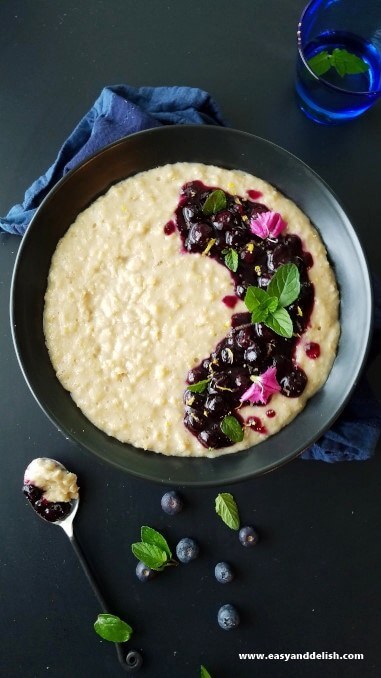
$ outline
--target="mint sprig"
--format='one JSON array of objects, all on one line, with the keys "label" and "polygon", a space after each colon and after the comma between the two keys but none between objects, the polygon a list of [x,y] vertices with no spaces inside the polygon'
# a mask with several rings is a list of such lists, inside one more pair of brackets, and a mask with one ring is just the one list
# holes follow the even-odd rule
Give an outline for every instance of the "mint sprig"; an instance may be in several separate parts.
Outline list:
[{"label": "mint sprig", "polygon": [[143,526],[141,529],[141,542],[132,543],[131,547],[132,551],[136,558],[144,563],[149,569],[160,571],[166,566],[176,564],[178,562],[172,559],[172,553],[167,542],[161,533],[148,526]]},{"label": "mint sprig", "polygon": [[229,528],[234,530],[238,530],[240,526],[240,521],[238,509],[236,502],[232,494],[228,493],[220,493],[216,498],[215,503],[215,507],[216,513],[220,516],[223,521]]},{"label": "mint sprig", "polygon": [[226,208],[227,202],[226,195],[222,189],[216,189],[209,194],[202,207],[202,211],[204,215],[209,216],[217,213],[221,211]]},{"label": "mint sprig", "polygon": [[360,74],[369,70],[369,65],[360,57],[344,49],[335,48],[330,54],[327,50],[324,50],[315,55],[308,60],[308,64],[313,72],[318,76],[324,75],[326,73],[333,67],[340,76]]},{"label": "mint sprig", "polygon": [[293,333],[293,326],[291,318],[285,306],[288,306],[296,300],[300,293],[300,278],[299,271],[296,265],[291,263],[280,266],[269,283],[266,290],[257,287],[251,286],[247,290],[244,301],[248,309],[252,314],[251,319],[252,323],[263,323],[279,335],[287,338],[291,338]]},{"label": "mint sprig", "polygon": [[200,678],[212,678],[210,674],[206,668],[202,665],[201,664],[200,671]]},{"label": "mint sprig", "polygon": [[242,427],[238,420],[232,415],[226,415],[219,425],[223,433],[229,438],[231,442],[235,443],[243,440],[244,434]]},{"label": "mint sprig", "polygon": [[117,616],[109,614],[99,614],[94,624],[94,629],[99,636],[108,641],[118,643],[122,643],[128,641],[134,631],[127,623],[123,621]]}]

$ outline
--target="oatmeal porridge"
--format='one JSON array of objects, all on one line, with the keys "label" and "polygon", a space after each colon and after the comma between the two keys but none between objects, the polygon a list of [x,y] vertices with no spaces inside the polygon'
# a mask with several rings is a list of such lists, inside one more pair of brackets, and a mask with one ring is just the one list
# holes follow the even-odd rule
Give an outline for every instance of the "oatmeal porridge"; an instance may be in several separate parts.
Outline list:
[{"label": "oatmeal porridge", "polygon": [[58,244],[51,263],[44,309],[44,331],[49,354],[58,378],[88,419],[109,435],[143,449],[178,456],[213,456],[248,448],[280,430],[294,418],[326,380],[335,357],[339,334],[338,308],[340,295],[320,236],[300,209],[269,184],[244,172],[194,163],[180,163],[151,169],[120,182],[81,213]]}]

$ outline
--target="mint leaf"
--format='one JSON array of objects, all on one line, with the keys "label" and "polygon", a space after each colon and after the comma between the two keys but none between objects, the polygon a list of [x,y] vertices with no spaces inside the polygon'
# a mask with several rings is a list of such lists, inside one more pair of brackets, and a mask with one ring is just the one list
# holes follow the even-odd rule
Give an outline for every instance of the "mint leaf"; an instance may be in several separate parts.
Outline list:
[{"label": "mint leaf", "polygon": [[308,64],[313,72],[318,76],[320,76],[329,71],[331,67],[331,61],[329,53],[325,49],[323,51],[317,54],[308,60]]},{"label": "mint leaf", "polygon": [[252,286],[248,288],[244,300],[247,307],[252,313],[251,321],[253,324],[265,321],[269,313],[274,311],[278,306],[278,300],[275,296],[271,296],[263,289]]},{"label": "mint leaf", "polygon": [[202,664],[200,668],[201,669],[200,674],[200,678],[212,678],[210,674],[207,670]]},{"label": "mint leaf", "polygon": [[270,296],[266,299],[264,299],[262,303],[252,312],[251,321],[254,324],[261,322],[265,322],[268,315],[274,311],[278,308],[278,299],[275,297],[270,297]]},{"label": "mint leaf", "polygon": [[226,525],[230,528],[234,530],[238,530],[240,526],[240,521],[239,517],[238,508],[233,496],[229,493],[221,493],[216,497],[215,504],[215,508],[216,512],[221,518]]},{"label": "mint leaf", "polygon": [[123,621],[117,616],[109,614],[99,614],[94,624],[94,629],[99,636],[108,641],[119,643],[128,641],[134,631],[127,623]]},{"label": "mint leaf", "polygon": [[267,288],[267,293],[273,297],[277,297],[280,306],[284,307],[289,305],[296,300],[300,293],[300,278],[299,271],[296,265],[292,263],[288,263],[279,267],[271,280]]},{"label": "mint leaf", "polygon": [[141,541],[146,544],[150,544],[156,546],[162,550],[166,553],[169,559],[172,558],[172,553],[165,538],[157,531],[152,528],[148,526],[141,526]]},{"label": "mint leaf", "polygon": [[225,256],[224,260],[225,264],[231,271],[236,272],[238,268],[239,259],[238,258],[238,252],[233,249],[229,249]]},{"label": "mint leaf", "polygon": [[293,326],[291,318],[287,310],[283,308],[279,308],[268,316],[264,322],[266,326],[273,330],[273,331],[279,335],[287,338],[291,338],[293,333]]},{"label": "mint leaf", "polygon": [[148,568],[155,570],[161,570],[167,562],[168,558],[166,551],[155,545],[142,542],[139,542],[132,544],[131,548],[133,553],[137,559],[142,561]]},{"label": "mint leaf", "polygon": [[369,65],[361,58],[351,53],[344,49],[335,48],[332,53],[330,60],[332,65],[340,76],[351,75],[362,73],[369,69]]},{"label": "mint leaf", "polygon": [[224,417],[224,418],[220,424],[220,427],[223,433],[233,442],[239,442],[243,440],[244,434],[242,427],[238,420],[232,415],[229,415]]},{"label": "mint leaf", "polygon": [[344,49],[335,48],[331,54],[324,50],[310,58],[307,62],[313,72],[318,76],[324,75],[327,72],[333,67],[341,77],[362,73],[369,70],[369,65],[360,57]]},{"label": "mint leaf", "polygon": [[207,215],[211,215],[216,213],[226,208],[227,202],[225,193],[220,189],[216,189],[209,195],[202,206],[202,210],[203,214]]},{"label": "mint leaf", "polygon": [[252,312],[261,306],[266,307],[266,303],[269,297],[269,295],[266,290],[254,286],[250,286],[247,290],[244,300],[244,302],[249,311]]},{"label": "mint leaf", "polygon": [[205,391],[210,380],[211,379],[205,379],[207,380],[202,380],[194,384],[188,385],[187,384],[187,389],[193,393],[201,393]]}]

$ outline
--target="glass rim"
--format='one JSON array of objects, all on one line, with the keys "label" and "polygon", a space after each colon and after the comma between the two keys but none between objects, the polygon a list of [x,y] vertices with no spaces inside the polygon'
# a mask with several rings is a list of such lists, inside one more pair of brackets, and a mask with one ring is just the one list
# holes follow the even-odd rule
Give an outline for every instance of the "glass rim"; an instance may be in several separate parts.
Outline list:
[{"label": "glass rim", "polygon": [[297,34],[297,42],[299,55],[305,67],[314,79],[324,84],[327,88],[335,91],[353,96],[358,96],[381,95],[381,82],[378,89],[356,91],[347,89],[343,87],[340,87],[329,82],[323,77],[316,74],[310,67],[304,55],[304,51],[302,43],[302,25],[306,14],[311,7],[320,0],[310,0],[303,10],[298,23]]}]

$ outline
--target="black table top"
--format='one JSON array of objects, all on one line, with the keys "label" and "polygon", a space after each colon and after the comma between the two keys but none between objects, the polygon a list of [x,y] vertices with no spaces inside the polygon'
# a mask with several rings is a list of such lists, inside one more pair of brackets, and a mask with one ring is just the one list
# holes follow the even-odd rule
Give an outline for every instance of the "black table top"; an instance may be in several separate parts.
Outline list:
[{"label": "black table top", "polygon": [[[159,509],[163,487],[127,476],[66,440],[45,417],[26,386],[14,355],[8,320],[9,285],[19,237],[0,235],[1,369],[2,398],[0,552],[1,674],[27,678],[49,675],[55,678],[122,675],[112,645],[100,640],[91,627],[100,610],[63,532],[38,520],[28,508],[20,490],[24,468],[35,456],[53,456],[78,473],[83,500],[76,521],[77,535],[102,584],[104,594],[113,610],[132,625],[136,632],[127,647],[141,649],[146,663],[138,675],[156,678],[193,678],[205,664],[213,678],[250,677],[380,676],[381,649],[378,640],[381,608],[379,474],[381,470],[381,450],[368,462],[331,465],[297,459],[272,474],[219,490],[233,492],[239,505],[243,523],[257,525],[263,539],[254,550],[241,548],[236,537],[214,514],[215,489],[183,489],[186,507],[180,515],[170,518]],[[198,86],[211,92],[233,127],[270,139],[301,158],[322,176],[342,200],[358,231],[372,268],[381,274],[379,208],[380,104],[352,124],[327,129],[307,120],[296,106],[293,91],[296,24],[305,0],[273,0],[204,2],[112,0],[52,1],[17,0],[0,4],[0,32],[2,52],[0,110],[0,214],[22,199],[25,188],[50,165],[63,141],[106,84]],[[186,567],[170,568],[149,584],[137,582],[130,544],[137,540],[142,523],[164,530],[174,545],[181,536],[196,536],[201,546],[201,558]],[[240,660],[238,652],[299,653],[308,652],[363,653],[364,660]],[[216,625],[217,608],[228,601],[237,605],[243,615],[240,629],[227,634]],[[233,584],[222,586],[213,580],[214,563],[226,559],[234,564],[238,575]],[[369,368],[370,380],[380,395],[381,360]]]}]

